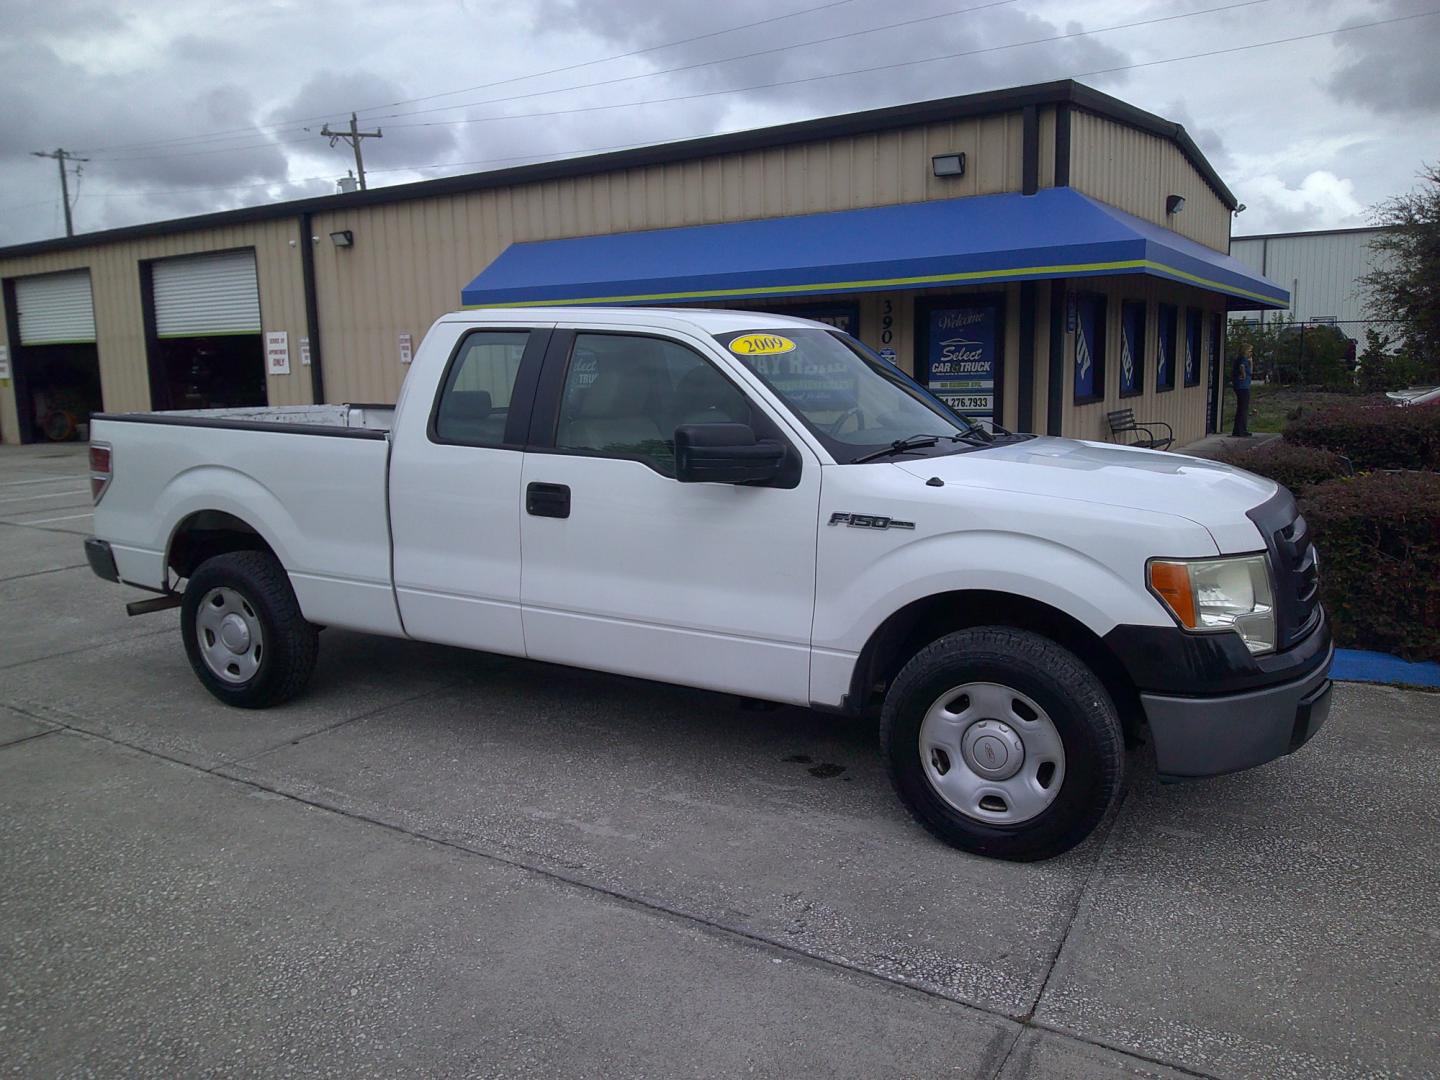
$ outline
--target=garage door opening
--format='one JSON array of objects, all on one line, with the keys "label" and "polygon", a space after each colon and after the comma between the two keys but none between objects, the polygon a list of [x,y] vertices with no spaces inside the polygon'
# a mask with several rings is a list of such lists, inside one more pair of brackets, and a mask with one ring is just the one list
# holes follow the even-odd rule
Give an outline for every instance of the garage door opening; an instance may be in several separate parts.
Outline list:
[{"label": "garage door opening", "polygon": [[263,405],[267,403],[264,352],[254,251],[247,250],[153,261],[147,265],[153,333],[150,350],[152,406],[157,410],[215,408]]},{"label": "garage door opening", "polygon": [[16,315],[18,347],[12,359],[20,432],[22,442],[69,441],[87,438],[90,414],[104,410],[89,271],[79,270],[15,279],[9,302]]}]

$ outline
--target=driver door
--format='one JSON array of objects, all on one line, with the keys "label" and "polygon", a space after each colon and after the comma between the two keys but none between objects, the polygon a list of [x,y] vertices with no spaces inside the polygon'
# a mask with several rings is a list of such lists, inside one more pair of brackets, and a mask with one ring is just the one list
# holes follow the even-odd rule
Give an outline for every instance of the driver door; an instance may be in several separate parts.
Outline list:
[{"label": "driver door", "polygon": [[[551,341],[522,475],[522,613],[527,654],[533,658],[807,705],[820,479],[819,462],[782,422],[750,397],[699,345],[658,333],[558,332]],[[800,462],[792,487],[680,482],[675,479],[674,428],[710,422],[748,423],[760,434],[785,440]]]}]

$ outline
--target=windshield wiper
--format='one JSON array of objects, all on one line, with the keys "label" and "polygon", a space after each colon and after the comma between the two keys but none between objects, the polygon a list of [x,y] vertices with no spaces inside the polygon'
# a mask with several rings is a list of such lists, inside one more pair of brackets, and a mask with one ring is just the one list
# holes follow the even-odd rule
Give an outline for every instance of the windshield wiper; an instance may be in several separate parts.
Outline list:
[{"label": "windshield wiper", "polygon": [[917,434],[903,439],[897,440],[882,448],[859,456],[851,460],[851,463],[863,463],[875,460],[888,456],[937,445],[944,438],[952,438],[947,436]]}]

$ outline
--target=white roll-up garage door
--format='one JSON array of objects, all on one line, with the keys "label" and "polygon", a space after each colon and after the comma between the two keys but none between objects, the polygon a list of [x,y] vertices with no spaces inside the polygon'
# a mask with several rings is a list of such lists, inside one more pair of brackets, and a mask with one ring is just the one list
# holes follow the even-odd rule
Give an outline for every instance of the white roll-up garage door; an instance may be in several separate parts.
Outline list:
[{"label": "white roll-up garage door", "polygon": [[21,345],[88,343],[96,340],[93,306],[89,271],[83,270],[15,279],[15,296]]},{"label": "white roll-up garage door", "polygon": [[255,258],[252,250],[158,260],[151,265],[156,332],[161,338],[191,337],[262,332]]}]

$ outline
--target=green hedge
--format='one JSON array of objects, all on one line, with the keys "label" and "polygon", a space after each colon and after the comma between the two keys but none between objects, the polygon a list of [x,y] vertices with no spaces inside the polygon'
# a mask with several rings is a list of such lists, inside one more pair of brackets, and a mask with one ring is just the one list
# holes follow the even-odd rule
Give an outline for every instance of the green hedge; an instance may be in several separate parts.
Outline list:
[{"label": "green hedge", "polygon": [[1319,550],[1322,599],[1339,645],[1389,652],[1411,660],[1440,660],[1440,472],[1378,472],[1326,482],[1306,490],[1301,507]]},{"label": "green hedge", "polygon": [[1440,407],[1402,407],[1388,405],[1337,406],[1308,411],[1288,423],[1284,430],[1284,439],[1291,444],[1325,449],[1348,457],[1356,471],[1385,469],[1440,470]]},{"label": "green hedge", "polygon": [[1257,446],[1232,449],[1219,456],[1219,460],[1276,481],[1296,493],[1315,484],[1347,475],[1351,472],[1344,456],[1316,447],[1294,445],[1277,440]]}]

